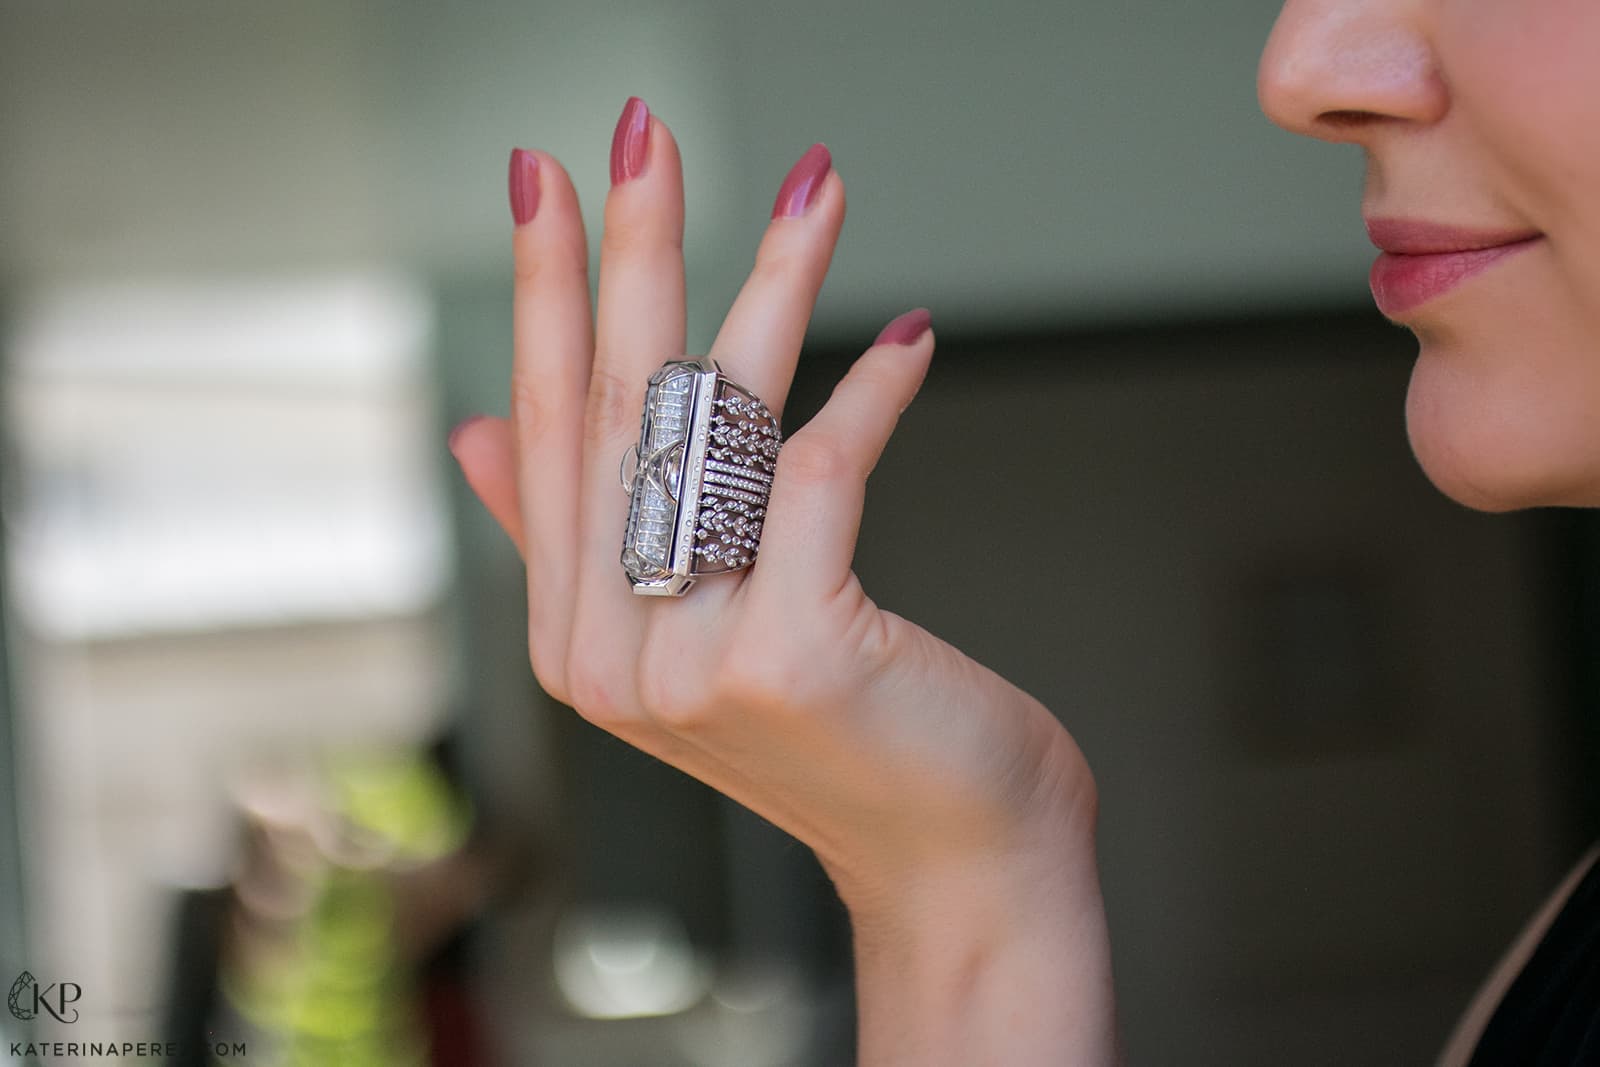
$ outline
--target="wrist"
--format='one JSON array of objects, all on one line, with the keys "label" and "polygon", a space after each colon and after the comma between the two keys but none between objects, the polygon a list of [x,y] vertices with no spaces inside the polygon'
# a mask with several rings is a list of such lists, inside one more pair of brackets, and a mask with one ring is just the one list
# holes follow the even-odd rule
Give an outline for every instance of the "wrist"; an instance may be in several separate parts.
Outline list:
[{"label": "wrist", "polygon": [[905,865],[892,876],[880,871],[872,881],[835,879],[851,918],[859,1005],[860,1065],[918,1064],[927,1067],[985,1062],[1016,1064],[1108,1064],[1118,1059],[1110,951],[1094,845],[1097,800],[1091,777],[1070,768],[1062,780],[1074,783],[1069,793],[1047,792],[1027,823],[1006,846],[977,855],[944,855]]},{"label": "wrist", "polygon": [[817,848],[817,854],[854,922],[885,926],[937,918],[938,913],[960,908],[976,921],[991,909],[999,912],[1031,902],[1091,901],[1100,906],[1096,842],[1099,801],[1095,781],[1079,749],[1051,715],[1040,706],[1041,740],[1037,749],[1043,752],[1023,778],[1029,783],[1025,793],[1008,803],[1009,817],[988,822],[981,835],[941,833],[914,835],[920,843],[913,851],[882,846],[869,852],[870,860],[843,863],[834,849]]},{"label": "wrist", "polygon": [[1072,872],[1019,863],[1008,870],[980,869],[924,871],[908,877],[896,902],[879,895],[850,906],[858,1002],[860,1067],[900,1066],[939,1067],[992,1062],[1020,1066],[1054,1064],[1112,1064],[1118,1057],[1109,937],[1093,858],[1074,860]]}]

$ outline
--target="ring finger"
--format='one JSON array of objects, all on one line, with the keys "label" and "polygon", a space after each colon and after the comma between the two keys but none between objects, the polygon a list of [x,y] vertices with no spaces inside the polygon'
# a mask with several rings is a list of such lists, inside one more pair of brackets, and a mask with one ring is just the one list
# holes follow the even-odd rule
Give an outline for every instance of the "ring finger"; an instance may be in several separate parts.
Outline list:
[{"label": "ring finger", "polygon": [[[846,193],[825,146],[816,143],[791,168],[781,184],[752,269],[723,322],[709,353],[731,379],[760,398],[777,419],[781,417],[810,319],[843,224]],[[665,670],[671,664],[692,675],[704,676],[716,670],[726,651],[724,641],[739,624],[729,607],[749,571],[705,578],[684,598],[659,604],[650,613],[644,640],[649,651],[646,669]],[[762,566],[758,547],[754,567]]]},{"label": "ring finger", "polygon": [[[753,267],[723,322],[709,352],[729,378],[759,397],[776,418],[781,419],[806,332],[846,214],[844,184],[832,167],[830,152],[821,144],[813,144],[790,169],[779,188]],[[710,578],[680,602],[662,605],[653,615],[647,641],[680,644],[673,632],[702,630],[711,617],[721,615],[746,572]],[[700,620],[700,626],[681,626],[683,613],[691,613]]]}]

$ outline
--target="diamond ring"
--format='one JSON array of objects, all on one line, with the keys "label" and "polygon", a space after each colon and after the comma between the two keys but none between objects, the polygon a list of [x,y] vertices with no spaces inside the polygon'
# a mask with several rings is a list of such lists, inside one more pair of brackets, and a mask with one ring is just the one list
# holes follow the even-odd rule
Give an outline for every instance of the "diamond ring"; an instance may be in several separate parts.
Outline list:
[{"label": "diamond ring", "polygon": [[638,442],[623,455],[619,473],[623,489],[632,495],[620,561],[635,594],[680,597],[703,575],[738,570],[754,562],[782,435],[777,421],[761,400],[725,376],[719,364],[709,357],[668,361],[649,377]]}]

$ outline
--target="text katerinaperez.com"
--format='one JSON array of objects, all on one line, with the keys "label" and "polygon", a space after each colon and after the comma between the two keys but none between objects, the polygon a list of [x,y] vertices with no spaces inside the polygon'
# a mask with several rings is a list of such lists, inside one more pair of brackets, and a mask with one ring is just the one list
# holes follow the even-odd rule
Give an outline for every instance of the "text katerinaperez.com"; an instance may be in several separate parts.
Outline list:
[{"label": "text katerinaperez.com", "polygon": [[[10,1056],[17,1059],[24,1057],[176,1057],[183,1046],[180,1042],[167,1041],[133,1042],[33,1041],[29,1042],[11,1042],[9,1046]],[[204,1047],[218,1057],[243,1057],[247,1055],[245,1042],[218,1042]]]}]

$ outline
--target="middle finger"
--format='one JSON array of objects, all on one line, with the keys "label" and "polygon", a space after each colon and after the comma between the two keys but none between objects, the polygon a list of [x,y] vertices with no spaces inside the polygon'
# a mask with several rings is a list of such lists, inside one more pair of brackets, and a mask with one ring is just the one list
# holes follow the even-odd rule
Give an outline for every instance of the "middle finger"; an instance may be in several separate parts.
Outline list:
[{"label": "middle finger", "polygon": [[[770,222],[758,248],[754,266],[731,307],[709,353],[731,380],[755,394],[780,421],[805,335],[836,246],[845,213],[845,191],[826,146],[814,143],[790,169],[775,195]],[[673,662],[714,661],[718,653],[714,640],[708,647],[697,636],[715,628],[747,572],[711,576],[685,600],[662,604],[652,613],[645,639]]]},{"label": "middle finger", "polygon": [[684,265],[682,255],[684,208],[680,157],[670,131],[637,96],[628,100],[614,134],[611,161],[612,186],[607,198],[602,242],[595,352],[586,404],[580,508],[579,572],[570,663],[583,665],[575,682],[585,690],[583,698],[612,714],[635,712],[632,685],[646,615],[642,599],[633,593],[619,561],[630,496],[618,486],[618,466],[629,445],[636,443],[648,376],[668,359],[683,358],[686,332]]},{"label": "middle finger", "polygon": [[[754,266],[731,307],[711,347],[710,354],[731,380],[756,395],[780,422],[806,332],[834,252],[845,215],[845,190],[826,146],[814,143],[789,170],[775,197],[770,222],[758,248]],[[685,603],[663,605],[654,613],[646,641],[671,646],[673,656],[684,660],[695,654],[682,635],[706,629],[725,609],[748,571],[708,577],[705,591],[695,590]]]}]

